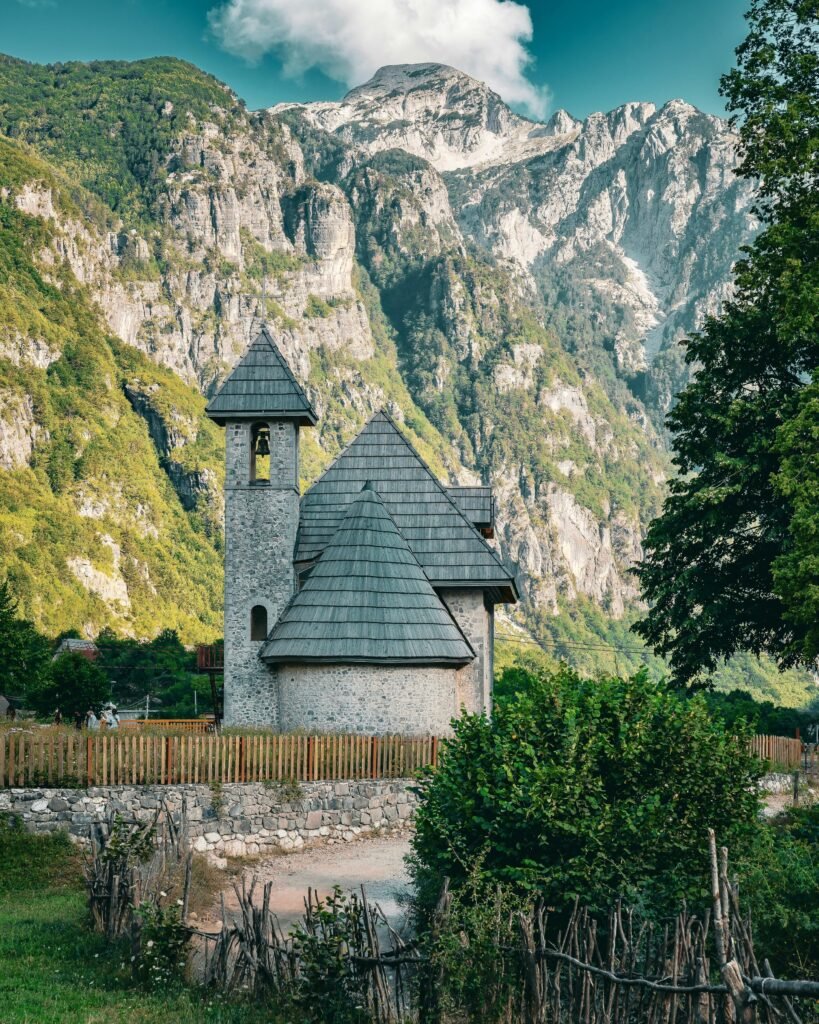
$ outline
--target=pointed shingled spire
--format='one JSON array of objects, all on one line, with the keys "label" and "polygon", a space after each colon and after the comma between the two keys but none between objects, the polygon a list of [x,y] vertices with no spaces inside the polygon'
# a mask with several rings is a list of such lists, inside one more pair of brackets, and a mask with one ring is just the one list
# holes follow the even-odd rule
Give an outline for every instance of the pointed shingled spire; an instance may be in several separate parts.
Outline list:
[{"label": "pointed shingled spire", "polygon": [[292,419],[303,425],[315,425],[317,418],[304,391],[292,373],[284,357],[265,325],[207,406],[207,415],[220,425],[232,419]]},{"label": "pointed shingled spire", "polygon": [[286,608],[261,652],[262,659],[270,663],[323,662],[461,666],[473,661],[475,653],[433,588],[372,484],[367,482],[348,508],[345,517],[301,589]]}]

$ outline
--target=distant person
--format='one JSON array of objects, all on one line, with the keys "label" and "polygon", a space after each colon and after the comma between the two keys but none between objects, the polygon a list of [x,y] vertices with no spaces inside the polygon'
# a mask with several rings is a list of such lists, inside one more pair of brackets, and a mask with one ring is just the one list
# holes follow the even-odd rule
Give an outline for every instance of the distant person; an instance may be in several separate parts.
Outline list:
[{"label": "distant person", "polygon": [[6,712],[6,716],[11,722],[15,721],[16,717],[16,709],[13,704],[9,703]]},{"label": "distant person", "polygon": [[119,720],[115,707],[106,707],[102,714],[102,722],[103,726],[110,730],[118,729],[119,724]]},{"label": "distant person", "polygon": [[73,716],[74,724],[75,729],[79,731],[83,728],[84,722],[84,716],[80,710],[75,711]]},{"label": "distant person", "polygon": [[86,714],[85,722],[86,728],[91,731],[95,731],[99,730],[100,726],[99,720],[92,708],[89,708]]},{"label": "distant person", "polygon": [[58,707],[54,713],[53,721],[55,725],[61,725],[63,721],[63,717],[60,709]]}]

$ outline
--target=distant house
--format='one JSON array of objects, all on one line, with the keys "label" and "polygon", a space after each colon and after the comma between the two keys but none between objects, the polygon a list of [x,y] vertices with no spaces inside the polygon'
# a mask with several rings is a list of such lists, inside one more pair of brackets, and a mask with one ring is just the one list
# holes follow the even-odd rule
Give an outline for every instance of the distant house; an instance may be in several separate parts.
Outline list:
[{"label": "distant house", "polygon": [[93,641],[76,638],[66,638],[61,641],[54,654],[52,660],[56,659],[62,655],[68,653],[73,653],[82,655],[91,661],[97,660],[99,656],[99,650]]},{"label": "distant house", "polygon": [[284,730],[343,731],[366,733],[445,734],[462,707],[477,713],[491,710],[495,605],[518,598],[514,577],[486,541],[494,529],[494,501],[490,487],[450,487],[440,482],[386,411],[378,412],[303,497],[299,496],[299,430],[316,424],[317,416],[268,330],[264,328],[208,405],[208,416],[226,429],[225,540],[225,721],[229,724],[269,724]]}]

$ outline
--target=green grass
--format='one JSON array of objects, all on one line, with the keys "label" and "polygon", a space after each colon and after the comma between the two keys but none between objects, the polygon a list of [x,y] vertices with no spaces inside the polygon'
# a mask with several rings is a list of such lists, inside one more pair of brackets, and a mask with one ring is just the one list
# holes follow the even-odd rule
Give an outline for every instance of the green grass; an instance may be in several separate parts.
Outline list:
[{"label": "green grass", "polygon": [[129,949],[125,943],[112,944],[88,928],[80,857],[64,835],[34,836],[9,826],[0,819],[0,1021],[7,1024],[190,1024],[275,1024],[272,1012],[261,1007],[224,1002],[211,993],[183,987],[172,992],[148,993],[131,978]]}]

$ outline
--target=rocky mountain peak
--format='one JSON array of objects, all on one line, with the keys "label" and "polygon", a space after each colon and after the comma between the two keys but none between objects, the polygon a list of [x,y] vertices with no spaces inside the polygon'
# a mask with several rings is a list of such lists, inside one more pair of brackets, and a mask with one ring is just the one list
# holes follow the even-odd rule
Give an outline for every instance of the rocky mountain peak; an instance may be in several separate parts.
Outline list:
[{"label": "rocky mountain peak", "polygon": [[515,113],[484,83],[455,68],[437,63],[388,65],[379,69],[369,81],[351,90],[339,103],[282,104],[272,110],[297,109],[312,123],[339,136],[346,142],[372,153],[398,148],[428,160],[439,170],[444,171],[504,159],[504,154],[528,138],[551,133],[546,128]]},{"label": "rocky mountain peak", "polygon": [[425,92],[431,95],[445,95],[446,90],[456,88],[466,92],[476,90],[489,94],[491,90],[482,82],[451,66],[438,63],[419,63],[413,64],[386,65],[378,69],[368,81],[350,90],[341,102],[352,105],[362,101],[367,102],[397,93]]}]

